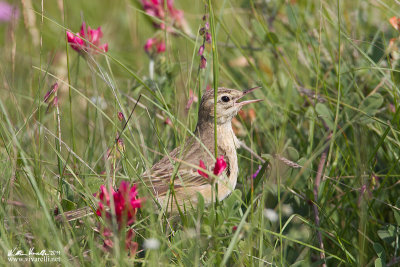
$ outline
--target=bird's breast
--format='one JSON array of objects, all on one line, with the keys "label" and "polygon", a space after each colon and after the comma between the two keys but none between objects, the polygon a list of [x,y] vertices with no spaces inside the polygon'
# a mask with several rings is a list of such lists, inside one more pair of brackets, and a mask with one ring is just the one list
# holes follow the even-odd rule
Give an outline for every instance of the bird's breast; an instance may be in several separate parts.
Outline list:
[{"label": "bird's breast", "polygon": [[217,131],[218,144],[225,156],[227,161],[229,164],[228,169],[223,177],[221,176],[218,182],[218,197],[220,201],[225,198],[235,189],[237,181],[238,173],[238,165],[236,149],[237,149],[239,143],[232,129],[231,125],[227,125],[227,127],[222,127]]}]

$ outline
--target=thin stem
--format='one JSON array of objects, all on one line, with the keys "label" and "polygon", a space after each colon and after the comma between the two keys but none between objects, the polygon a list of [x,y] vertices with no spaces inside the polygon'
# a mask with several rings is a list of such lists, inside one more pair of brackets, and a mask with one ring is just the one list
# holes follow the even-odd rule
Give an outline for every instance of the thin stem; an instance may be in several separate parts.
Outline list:
[{"label": "thin stem", "polygon": [[[318,202],[318,195],[320,183],[323,176],[325,163],[326,163],[327,155],[329,150],[329,146],[327,146],[321,155],[320,161],[318,167],[317,174],[314,183],[314,187],[313,191],[314,197],[313,206],[315,223],[318,229],[320,226],[320,220],[318,206],[316,203]],[[321,266],[326,267],[326,256],[324,250],[324,245],[321,232],[317,229],[317,236],[319,244],[320,249],[322,250],[320,253],[320,257],[324,262]],[[327,138],[327,142],[329,142],[331,138],[332,134],[328,134],[330,135]]]},{"label": "thin stem", "polygon": [[59,155],[57,155],[57,159],[59,172],[59,192],[60,200],[62,199],[62,195],[63,191],[62,187],[63,181],[63,175],[62,160],[60,156],[61,154],[61,146],[62,148],[61,139],[61,125],[60,112],[58,103],[57,102],[56,109],[56,116],[57,124],[56,128],[58,139],[59,140],[55,140],[55,145],[59,152]]},{"label": "thin stem", "polygon": [[[214,96],[214,138],[215,158],[219,157],[218,156],[217,131],[217,106],[218,84],[218,78],[219,70],[218,57],[218,53],[216,43],[215,25],[215,21],[214,14],[211,2],[211,0],[208,0],[209,15],[210,21],[210,27],[212,39],[211,41],[213,58],[213,74]],[[215,183],[215,205],[218,206],[218,183]]]},{"label": "thin stem", "polygon": [[337,128],[338,123],[340,106],[341,98],[341,80],[340,73],[341,53],[341,36],[340,15],[340,2],[341,1],[337,0],[337,4],[338,28],[338,53],[337,74],[337,88],[338,92],[336,106],[336,111],[334,124],[333,129],[332,139],[330,145],[330,146],[327,163],[329,164],[333,150],[333,146],[335,142],[335,139]]},{"label": "thin stem", "polygon": [[249,147],[242,141],[239,141],[240,147],[241,148],[245,149],[247,151],[258,160],[262,163],[265,163],[265,160],[261,157],[254,151]]},{"label": "thin stem", "polygon": [[149,76],[151,80],[154,80],[154,59],[152,58],[150,58],[149,67]]},{"label": "thin stem", "polygon": [[[69,104],[69,115],[70,117],[71,131],[72,147],[73,151],[76,151],[75,137],[74,134],[74,127],[72,111],[72,94],[70,69],[69,55],[68,52],[68,43],[66,34],[66,30],[65,32],[65,44],[66,54],[67,64],[68,80],[68,84]],[[63,7],[64,5],[64,10],[63,8],[64,14],[64,26],[66,23],[66,9],[65,0],[64,0]]]},{"label": "thin stem", "polygon": [[218,83],[218,74],[219,70],[218,61],[218,53],[216,44],[215,27],[214,12],[211,4],[211,0],[209,0],[208,3],[209,10],[210,26],[212,39],[212,43],[213,65],[213,74],[214,96],[214,138],[215,156],[217,159],[218,155],[217,134],[217,105]]}]

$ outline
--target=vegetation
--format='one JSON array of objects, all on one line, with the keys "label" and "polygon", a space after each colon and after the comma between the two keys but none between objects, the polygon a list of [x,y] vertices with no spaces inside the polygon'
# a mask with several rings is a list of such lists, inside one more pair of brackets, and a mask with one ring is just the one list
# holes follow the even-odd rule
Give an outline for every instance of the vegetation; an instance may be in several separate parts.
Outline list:
[{"label": "vegetation", "polygon": [[[245,1],[241,0],[207,1],[170,1],[154,6],[157,1],[39,1],[24,0],[13,5],[20,10],[7,22],[1,21],[0,150],[0,265],[11,264],[7,253],[15,248],[27,252],[30,248],[60,251],[60,264],[67,266],[83,265],[210,266],[394,266],[400,263],[400,108],[399,24],[396,19],[400,6],[396,1]],[[183,144],[196,125],[199,100],[204,90],[219,86],[242,90],[261,85],[252,95],[265,100],[245,108],[233,122],[236,134],[248,147],[238,149],[239,175],[237,188],[225,201],[204,207],[200,197],[198,206],[172,218],[158,211],[142,181],[141,174],[174,148]],[[116,190],[123,180],[136,185],[140,199],[144,199],[133,223],[126,227],[130,250],[125,249],[125,231],[113,237],[114,244],[105,248],[105,219],[92,214],[69,222],[61,217],[63,213],[87,206],[98,209],[100,185],[112,183]],[[87,27],[84,31],[84,46],[73,46],[82,22],[94,29],[101,26],[103,36],[99,41]]]}]

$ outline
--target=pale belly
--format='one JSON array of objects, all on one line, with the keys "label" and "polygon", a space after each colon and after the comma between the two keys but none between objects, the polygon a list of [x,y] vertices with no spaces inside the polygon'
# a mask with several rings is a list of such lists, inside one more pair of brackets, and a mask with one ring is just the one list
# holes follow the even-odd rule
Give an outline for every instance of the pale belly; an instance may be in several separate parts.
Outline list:
[{"label": "pale belly", "polygon": [[[218,200],[222,200],[229,196],[236,187],[238,174],[238,165],[236,149],[239,147],[239,142],[234,134],[230,124],[218,129],[218,136],[225,136],[225,138],[219,138],[218,145],[224,153],[224,155],[230,166],[229,172],[225,171],[223,175],[219,176],[218,182]],[[181,207],[184,205],[188,207],[192,205],[195,207],[197,203],[197,193],[201,193],[204,199],[206,205],[214,202],[216,198],[215,195],[215,187],[210,184],[207,184],[196,187],[186,187],[184,196],[178,197],[178,202]],[[158,200],[162,206],[166,205],[166,201],[165,197],[160,197]],[[176,206],[174,202],[172,205],[172,210],[176,211]],[[171,198],[168,205],[171,205]]]}]

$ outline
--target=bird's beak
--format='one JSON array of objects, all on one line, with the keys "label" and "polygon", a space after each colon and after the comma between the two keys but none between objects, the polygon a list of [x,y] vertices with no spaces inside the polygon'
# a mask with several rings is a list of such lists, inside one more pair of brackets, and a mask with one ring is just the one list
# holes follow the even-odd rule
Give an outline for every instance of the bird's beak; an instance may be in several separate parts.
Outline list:
[{"label": "bird's beak", "polygon": [[[239,102],[237,102],[238,105],[243,106],[249,104],[259,102],[263,100],[261,99],[253,99],[255,100],[250,100]],[[260,87],[253,87],[255,88],[251,88],[244,91],[243,92],[242,96],[240,96],[237,100],[241,99],[242,98],[248,94],[252,92],[257,89],[262,88]]]}]

